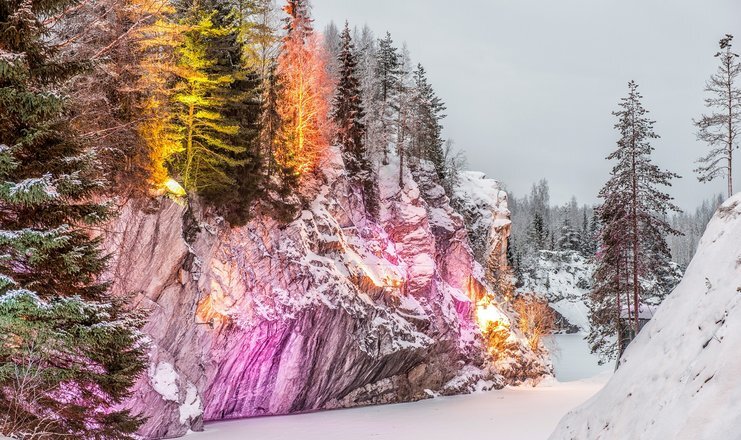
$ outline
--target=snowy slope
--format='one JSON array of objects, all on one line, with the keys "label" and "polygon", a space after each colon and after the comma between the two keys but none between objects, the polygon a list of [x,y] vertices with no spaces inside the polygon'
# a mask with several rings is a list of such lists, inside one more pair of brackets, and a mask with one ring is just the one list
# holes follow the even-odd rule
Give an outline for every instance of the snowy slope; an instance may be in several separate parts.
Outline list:
[{"label": "snowy slope", "polygon": [[628,348],[622,360],[622,365],[604,389],[595,397],[563,419],[550,439],[602,440],[619,439],[730,440],[741,439],[741,307],[741,194],[737,194],[723,205],[710,223],[682,282],[660,307],[655,317]]}]

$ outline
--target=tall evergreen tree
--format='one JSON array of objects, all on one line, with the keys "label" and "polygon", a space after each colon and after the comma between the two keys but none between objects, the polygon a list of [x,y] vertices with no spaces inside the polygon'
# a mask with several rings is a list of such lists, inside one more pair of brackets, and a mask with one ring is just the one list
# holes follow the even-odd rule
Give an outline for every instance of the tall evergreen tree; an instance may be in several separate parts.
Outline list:
[{"label": "tall evergreen tree", "polygon": [[574,228],[568,218],[565,218],[562,226],[557,244],[557,248],[560,250],[575,251],[579,250],[580,246],[580,240],[579,235]]},{"label": "tall evergreen tree", "polygon": [[377,214],[378,205],[375,187],[375,180],[373,172],[364,143],[365,133],[365,127],[362,121],[364,114],[360,85],[356,73],[357,63],[348,23],[346,22],[340,37],[340,52],[338,57],[339,73],[339,78],[333,105],[333,117],[336,128],[336,141],[342,148],[345,165],[352,178],[357,180],[362,184],[364,202],[367,210],[373,214]]},{"label": "tall evergreen tree", "polygon": [[137,143],[143,144],[147,157],[150,186],[156,191],[163,189],[170,178],[170,171],[168,167],[173,156],[182,150],[182,134],[174,122],[176,118],[172,104],[172,85],[176,77],[177,48],[182,42],[185,28],[177,22],[175,9],[168,0],[127,0],[128,7],[124,9],[128,14],[134,49],[132,59],[127,59],[125,70],[135,78],[133,87],[125,86],[124,95],[135,95],[130,98],[134,103],[127,119],[135,123],[139,137]]},{"label": "tall evergreen tree", "polygon": [[236,79],[228,72],[220,72],[216,69],[218,61],[210,50],[213,39],[226,36],[230,32],[214,23],[215,11],[204,10],[199,2],[193,2],[182,22],[187,28],[182,46],[178,48],[179,59],[177,73],[179,80],[175,88],[174,100],[176,105],[177,126],[182,133],[181,152],[176,154],[173,161],[186,190],[217,192],[235,184],[235,180],[230,174],[229,168],[246,165],[246,159],[237,157],[246,152],[246,148],[236,143],[239,126],[227,118],[226,113],[228,91]]},{"label": "tall evergreen tree", "polygon": [[[603,247],[599,255],[595,287],[592,297],[594,305],[617,308],[594,313],[594,317],[619,316],[621,309],[620,294],[625,295],[625,306],[631,321],[633,335],[639,331],[638,309],[646,297],[643,280],[656,280],[669,262],[670,254],[666,239],[666,235],[678,233],[665,220],[669,211],[679,211],[668,194],[661,192],[662,187],[671,186],[671,180],[680,176],[660,169],[651,162],[652,140],[658,138],[653,129],[654,122],[647,117],[648,112],[641,103],[642,97],[635,82],[630,81],[628,96],[621,101],[619,110],[613,114],[619,119],[615,127],[620,134],[616,150],[607,157],[615,162],[610,178],[599,193],[604,202],[600,210],[600,219],[603,226],[602,237]],[[597,319],[593,321],[593,333],[600,335],[592,338],[593,347],[610,356],[613,352],[605,348],[604,338],[609,332],[598,327],[618,328],[619,322],[607,322]],[[602,298],[603,295],[615,295],[614,299]]]},{"label": "tall evergreen tree", "polygon": [[414,111],[415,115],[414,119],[415,125],[413,129],[412,151],[414,151],[416,156],[431,161],[441,182],[445,180],[447,176],[446,169],[444,143],[442,136],[442,120],[445,116],[444,112],[446,108],[443,102],[436,94],[426,75],[426,70],[419,63],[414,73],[415,93]]},{"label": "tall evergreen tree", "polygon": [[49,40],[48,17],[64,18],[64,13],[79,2],[65,0],[0,2],[0,194],[0,368],[0,434],[18,438],[131,438],[142,420],[128,411],[114,408],[128,396],[128,391],[145,366],[145,354],[140,332],[141,316],[125,311],[120,301],[109,298],[106,284],[98,281],[107,261],[99,249],[100,239],[91,238],[91,228],[109,219],[109,207],[92,200],[103,190],[95,155],[71,132],[65,98],[59,90],[66,81],[88,67],[88,63],[60,60]]},{"label": "tall evergreen tree", "polygon": [[401,61],[398,50],[394,45],[391,34],[387,32],[384,38],[378,40],[378,45],[376,56],[375,76],[377,80],[375,96],[373,101],[376,105],[372,108],[378,129],[379,140],[384,164],[388,164],[388,155],[390,150],[395,129],[396,116],[399,110],[400,71]]},{"label": "tall evergreen tree", "polygon": [[275,152],[276,160],[282,172],[300,177],[315,169],[328,145],[329,94],[330,84],[321,47],[315,38],[308,0],[289,0],[283,10],[289,15],[285,20],[285,28],[286,34],[283,40],[283,49],[278,60],[277,73],[280,86],[277,98],[277,109],[281,119],[278,147]]},{"label": "tall evergreen tree", "polygon": [[414,117],[414,110],[413,106],[414,94],[414,88],[411,79],[411,56],[405,43],[402,48],[400,56],[398,90],[398,111],[396,116],[395,127],[396,131],[395,138],[396,152],[399,159],[399,167],[398,182],[400,187],[404,187],[404,175],[405,161],[409,155],[410,151],[412,124]]},{"label": "tall evergreen tree", "polygon": [[529,240],[533,245],[536,251],[548,249],[548,232],[543,217],[540,212],[536,211],[534,214],[532,222],[529,231]]},{"label": "tall evergreen tree", "polygon": [[718,177],[727,177],[728,198],[733,195],[733,151],[739,147],[737,138],[741,124],[741,87],[738,83],[741,73],[741,62],[739,62],[739,54],[732,52],[732,35],[728,34],[720,42],[720,51],[715,55],[721,62],[717,73],[713,75],[707,83],[705,91],[712,95],[705,99],[706,107],[714,109],[714,113],[703,115],[695,124],[698,128],[698,139],[706,143],[711,147],[711,151],[705,156],[699,159],[700,166],[696,171],[701,182],[709,182]]}]

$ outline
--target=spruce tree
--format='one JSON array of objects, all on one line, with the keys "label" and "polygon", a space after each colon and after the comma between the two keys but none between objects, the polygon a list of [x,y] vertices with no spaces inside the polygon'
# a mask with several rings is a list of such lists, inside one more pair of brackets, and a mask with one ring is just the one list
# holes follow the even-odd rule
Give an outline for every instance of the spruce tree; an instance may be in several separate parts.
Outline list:
[{"label": "spruce tree", "polygon": [[412,150],[416,156],[430,161],[434,166],[438,179],[442,182],[446,180],[447,176],[445,158],[444,141],[442,137],[442,120],[447,115],[443,113],[446,109],[445,105],[437,95],[428,80],[423,66],[419,63],[414,73],[415,93],[414,111],[415,115],[415,126],[413,130]]},{"label": "spruce tree", "polygon": [[[234,6],[213,0],[212,20],[215,27],[222,30],[219,34],[207,40],[207,56],[215,61],[212,67],[206,71],[210,74],[234,79],[228,86],[216,88],[212,97],[222,103],[220,110],[223,120],[239,128],[234,135],[224,134],[223,139],[231,145],[244,147],[223,153],[235,164],[225,166],[224,171],[233,183],[226,185],[214,185],[201,190],[202,196],[233,226],[243,225],[249,220],[255,201],[262,200],[270,183],[266,177],[265,167],[269,160],[261,143],[259,124],[261,116],[264,81],[262,69],[267,60],[262,60],[264,51],[263,46],[268,40],[265,34],[271,31],[263,28],[264,5],[262,0],[243,0]],[[256,38],[256,42],[246,41],[248,37]]]},{"label": "spruce tree", "polygon": [[529,239],[536,251],[545,250],[548,248],[548,234],[543,217],[540,213],[536,211],[533,216],[533,219],[528,232]]},{"label": "spruce tree", "polygon": [[741,125],[741,87],[738,83],[741,76],[741,65],[738,54],[732,51],[732,35],[728,34],[720,42],[720,51],[715,55],[721,62],[717,73],[713,75],[707,83],[705,91],[712,95],[704,100],[707,108],[715,109],[713,113],[702,116],[695,124],[698,128],[698,139],[706,143],[711,147],[711,151],[705,156],[699,159],[700,166],[696,171],[701,182],[708,182],[720,177],[727,177],[728,198],[733,195],[733,151],[739,147],[737,139]]},{"label": "spruce tree", "polygon": [[99,238],[91,238],[92,228],[109,219],[109,206],[93,201],[104,188],[94,153],[73,134],[68,121],[68,109],[61,88],[65,82],[88,67],[88,63],[61,60],[50,42],[46,19],[63,13],[79,3],[68,0],[49,0],[42,2],[19,0],[0,2],[0,205],[0,379],[0,434],[18,438],[131,438],[142,420],[126,410],[114,409],[129,395],[129,390],[145,366],[145,354],[140,329],[142,322],[141,315],[125,311],[120,300],[109,298],[106,284],[98,281],[107,261],[101,252]]},{"label": "spruce tree", "polygon": [[567,217],[564,221],[560,231],[560,235],[557,244],[557,248],[560,250],[571,251],[575,251],[579,250],[580,246],[580,239],[578,234],[571,224],[571,223]]},{"label": "spruce tree", "polygon": [[179,58],[177,69],[178,81],[173,99],[176,104],[176,124],[182,134],[181,151],[173,157],[173,163],[186,190],[217,192],[235,184],[235,180],[228,169],[244,165],[248,162],[242,156],[247,149],[238,143],[236,136],[240,131],[240,126],[226,117],[228,91],[236,79],[228,72],[216,71],[217,61],[211,49],[213,39],[223,37],[230,32],[214,23],[215,11],[204,10],[198,2],[194,2],[183,20],[183,25],[187,28],[182,45],[177,50]]},{"label": "spruce tree", "polygon": [[[630,81],[628,97],[621,99],[620,110],[613,114],[619,119],[615,127],[620,134],[616,149],[607,159],[615,162],[610,178],[599,193],[604,202],[600,209],[603,246],[598,256],[598,266],[595,277],[595,287],[592,293],[593,311],[593,325],[591,339],[593,347],[609,357],[615,353],[607,339],[613,331],[619,328],[620,323],[618,318],[624,305],[631,320],[631,331],[634,336],[639,330],[638,310],[648,295],[644,290],[644,281],[655,281],[667,267],[670,257],[666,236],[678,233],[665,220],[670,211],[679,211],[668,194],[661,192],[662,187],[671,186],[671,180],[680,176],[659,168],[651,162],[652,140],[658,138],[653,129],[654,122],[647,117],[648,112],[642,105],[642,97],[635,82]],[[621,304],[621,295],[625,295],[625,302]],[[609,317],[615,321],[606,321]]]},{"label": "spruce tree", "polygon": [[280,85],[277,97],[277,108],[281,121],[275,157],[281,172],[288,175],[293,174],[297,180],[308,173],[315,170],[329,143],[328,133],[329,105],[327,98],[330,92],[330,84],[321,47],[314,34],[313,25],[308,0],[289,0],[283,9],[288,15],[285,19],[283,47],[279,57],[276,71]]},{"label": "spruce tree", "polygon": [[383,154],[383,163],[387,165],[390,147],[395,129],[396,116],[399,110],[400,57],[389,32],[387,32],[384,38],[378,40],[378,46],[376,57],[375,77],[377,78],[377,83],[374,101],[377,105],[374,110],[379,137]]},{"label": "spruce tree", "polygon": [[340,52],[338,56],[339,76],[333,106],[333,112],[332,116],[336,127],[336,141],[342,148],[344,162],[347,169],[352,178],[358,181],[362,187],[364,203],[369,213],[377,214],[378,204],[375,188],[375,178],[364,143],[366,129],[362,121],[364,117],[364,112],[359,81],[356,75],[357,62],[348,23],[346,22],[340,37]]}]

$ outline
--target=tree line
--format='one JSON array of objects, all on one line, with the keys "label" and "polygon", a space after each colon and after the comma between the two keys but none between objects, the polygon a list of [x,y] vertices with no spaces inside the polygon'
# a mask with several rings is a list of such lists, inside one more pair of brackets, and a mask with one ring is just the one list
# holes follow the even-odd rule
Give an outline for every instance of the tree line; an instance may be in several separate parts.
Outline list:
[{"label": "tree line", "polygon": [[[642,306],[660,301],[674,286],[674,262],[685,268],[693,255],[702,232],[724,197],[720,196],[704,201],[694,214],[683,214],[665,191],[679,175],[655,166],[652,159],[653,141],[658,138],[636,83],[632,81],[628,84],[628,93],[614,113],[619,138],[615,150],[606,158],[614,164],[609,178],[598,194],[603,203],[595,207],[579,206],[575,198],[562,207],[551,207],[547,181],[543,180],[533,185],[530,196],[510,199],[513,227],[509,253],[509,262],[518,277],[535,275],[540,251],[573,251],[593,260],[597,266],[589,296],[591,329],[588,339],[594,352],[599,353],[605,360],[618,357],[624,349],[625,335],[630,339],[640,331]],[[739,55],[732,51],[733,36],[727,35],[719,41],[720,51],[715,54],[721,64],[706,85],[707,98],[705,102],[710,111],[694,122],[699,140],[709,145],[710,151],[698,160],[698,178],[702,183],[725,177],[729,196],[733,195],[733,153],[738,147],[737,135],[741,121],[741,88],[738,83],[741,67]]]}]

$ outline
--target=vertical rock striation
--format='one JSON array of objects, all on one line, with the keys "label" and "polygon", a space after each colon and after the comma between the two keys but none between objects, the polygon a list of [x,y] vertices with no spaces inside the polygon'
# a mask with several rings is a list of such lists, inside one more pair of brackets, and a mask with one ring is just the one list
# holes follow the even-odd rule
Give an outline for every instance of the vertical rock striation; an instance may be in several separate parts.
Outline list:
[{"label": "vertical rock striation", "polygon": [[[438,393],[466,392],[482,386],[503,386],[506,380],[500,371],[488,364],[473,314],[484,285],[483,272],[471,249],[463,217],[455,212],[441,187],[422,176],[418,185],[406,169],[403,186],[398,185],[399,166],[393,163],[379,169],[381,212],[375,222],[364,213],[360,194],[347,179],[337,152],[324,168],[324,181],[308,206],[296,220],[285,226],[261,215],[242,228],[229,228],[221,219],[203,212],[194,202],[189,209],[165,199],[129,202],[107,232],[107,246],[112,255],[110,276],[115,294],[135,294],[136,305],[151,312],[145,330],[151,338],[150,369],[140,380],[129,405],[149,418],[140,433],[146,438],[176,437],[201,428],[204,421],[301,412],[332,408],[416,400]],[[506,241],[507,229],[501,229],[502,200],[498,193],[489,215],[500,228],[491,233]]]}]

